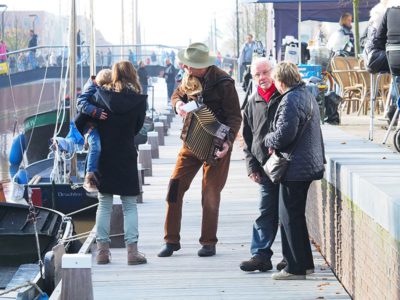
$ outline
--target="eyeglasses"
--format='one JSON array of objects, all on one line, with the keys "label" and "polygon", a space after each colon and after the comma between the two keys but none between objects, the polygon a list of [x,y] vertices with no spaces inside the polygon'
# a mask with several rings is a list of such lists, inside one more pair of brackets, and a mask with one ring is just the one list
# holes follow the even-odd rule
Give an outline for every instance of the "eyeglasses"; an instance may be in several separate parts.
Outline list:
[{"label": "eyeglasses", "polygon": [[255,73],[253,76],[256,78],[258,78],[262,76],[260,75],[267,76],[271,75],[273,69],[271,67],[270,69],[262,72]]}]

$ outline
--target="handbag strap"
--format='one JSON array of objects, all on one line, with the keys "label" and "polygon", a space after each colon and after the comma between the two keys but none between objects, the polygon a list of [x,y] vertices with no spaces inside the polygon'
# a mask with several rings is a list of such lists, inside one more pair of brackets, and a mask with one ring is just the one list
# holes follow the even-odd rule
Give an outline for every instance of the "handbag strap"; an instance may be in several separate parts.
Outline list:
[{"label": "handbag strap", "polygon": [[304,132],[306,127],[311,119],[313,112],[313,107],[312,98],[310,98],[310,112],[308,113],[306,117],[306,121],[303,126],[300,132],[297,137],[296,141],[293,146],[291,150],[288,154],[288,159],[290,159],[293,152],[296,148],[298,144],[300,139],[302,136]]}]

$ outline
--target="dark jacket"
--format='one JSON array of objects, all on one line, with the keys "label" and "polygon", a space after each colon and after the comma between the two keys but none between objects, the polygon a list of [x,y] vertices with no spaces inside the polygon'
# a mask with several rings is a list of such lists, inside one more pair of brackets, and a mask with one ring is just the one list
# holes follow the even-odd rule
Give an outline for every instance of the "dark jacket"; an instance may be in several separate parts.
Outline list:
[{"label": "dark jacket", "polygon": [[167,83],[171,84],[174,83],[175,85],[175,77],[177,72],[175,68],[172,64],[170,64],[165,67],[164,77],[166,82]]},{"label": "dark jacket", "polygon": [[314,96],[307,90],[304,83],[300,83],[299,85],[291,89],[282,95],[282,99],[277,110],[273,127],[273,132],[267,134],[265,138],[265,145],[278,151],[287,157],[306,121],[306,117],[310,112],[310,103],[312,102],[313,109],[311,118],[307,125],[292,154],[290,163],[285,177],[285,181],[310,181],[322,178],[324,171],[324,149],[320,124],[320,119],[319,108]]},{"label": "dark jacket", "polygon": [[147,67],[139,67],[137,71],[139,78],[140,83],[142,87],[144,86],[148,86],[148,74],[146,68]]},{"label": "dark jacket", "polygon": [[281,94],[277,91],[272,95],[270,100],[268,103],[258,94],[257,89],[249,98],[249,100],[244,110],[243,117],[243,128],[244,150],[248,175],[257,172],[264,174],[264,171],[262,167],[266,162],[269,157],[268,152],[268,148],[265,146],[264,139],[267,134],[272,131],[274,118],[281,99]]},{"label": "dark jacket", "polygon": [[[33,34],[30,39],[28,44],[28,48],[32,48],[37,46],[37,38],[38,38],[37,34]],[[36,52],[36,49],[32,50],[30,51],[32,52]]]},{"label": "dark jacket", "polygon": [[98,169],[99,171],[99,192],[104,193],[131,196],[139,195],[139,188],[137,164],[137,151],[134,144],[134,137],[142,127],[144,123],[147,95],[140,95],[130,91],[124,92],[115,92],[103,89],[99,89],[96,95],[96,99],[99,104],[104,107],[108,115],[107,120],[97,123],[101,141],[101,152]]},{"label": "dark jacket", "polygon": [[365,64],[367,71],[374,74],[381,72],[388,72],[389,68],[387,59],[385,51],[385,45],[383,45],[383,48],[377,44],[374,44],[374,39],[378,29],[372,26],[374,25],[370,25],[367,30],[367,36],[364,50]]},{"label": "dark jacket", "polygon": [[[234,81],[227,73],[215,66],[210,66],[204,78],[200,79],[203,88],[203,92],[202,94],[204,103],[214,114],[218,120],[220,122],[230,127],[229,141],[232,145],[240,128],[242,119],[239,100],[237,92],[235,88]],[[179,86],[175,91],[171,98],[173,107],[175,108],[176,102],[180,100],[186,103],[188,102],[188,98]],[[187,131],[190,124],[190,117],[186,117],[185,120],[182,131],[183,137]]]},{"label": "dark jacket", "polygon": [[[379,49],[385,51],[386,47],[386,44],[395,45],[400,45],[400,7],[390,7],[386,12],[379,27],[374,39],[373,38],[374,49]],[[388,64],[395,75],[400,75],[400,51],[396,51],[388,54]]]}]

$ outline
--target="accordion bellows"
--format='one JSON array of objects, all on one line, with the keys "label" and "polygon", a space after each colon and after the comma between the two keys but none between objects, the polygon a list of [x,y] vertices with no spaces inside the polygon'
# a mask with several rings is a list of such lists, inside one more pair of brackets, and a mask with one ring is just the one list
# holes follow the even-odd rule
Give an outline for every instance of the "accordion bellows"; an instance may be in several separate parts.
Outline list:
[{"label": "accordion bellows", "polygon": [[219,122],[212,112],[207,106],[203,105],[197,110],[189,114],[192,114],[187,134],[182,138],[186,145],[198,159],[214,166],[217,162],[216,151],[222,149],[223,142],[227,140],[227,136],[229,133],[230,127]]}]

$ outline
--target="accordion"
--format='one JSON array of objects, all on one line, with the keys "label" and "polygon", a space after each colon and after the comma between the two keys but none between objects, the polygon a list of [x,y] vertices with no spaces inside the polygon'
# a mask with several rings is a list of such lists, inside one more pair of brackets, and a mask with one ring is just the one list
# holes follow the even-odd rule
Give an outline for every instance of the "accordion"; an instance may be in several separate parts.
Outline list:
[{"label": "accordion", "polygon": [[188,114],[187,118],[190,118],[187,133],[181,136],[186,145],[198,159],[214,166],[217,162],[216,152],[222,149],[222,146],[229,133],[230,127],[219,122],[210,109],[203,104],[200,108]]}]

